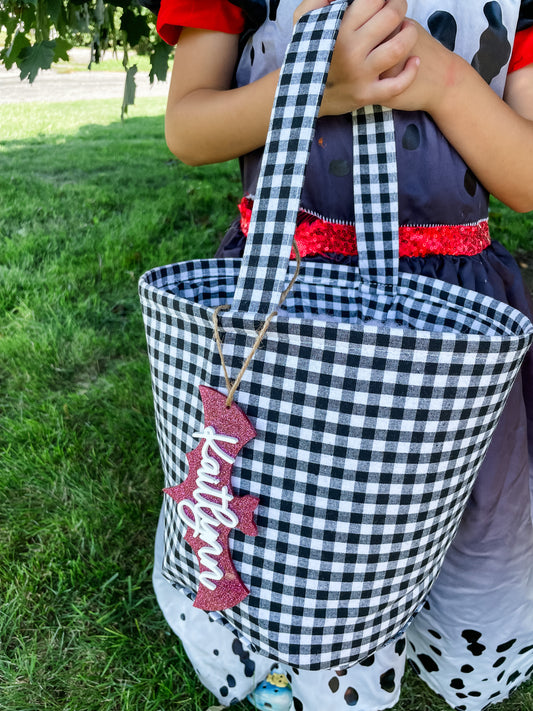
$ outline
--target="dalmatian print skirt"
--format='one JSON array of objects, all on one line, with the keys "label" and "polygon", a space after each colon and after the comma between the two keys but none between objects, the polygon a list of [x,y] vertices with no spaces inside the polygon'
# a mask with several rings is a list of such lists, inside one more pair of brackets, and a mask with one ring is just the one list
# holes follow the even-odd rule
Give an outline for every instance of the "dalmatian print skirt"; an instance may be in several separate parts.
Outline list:
[{"label": "dalmatian print skirt", "polygon": [[[446,556],[443,568],[425,603],[404,638],[398,639],[357,665],[342,671],[303,671],[282,668],[292,682],[294,711],[338,711],[346,706],[368,711],[383,711],[397,704],[406,660],[420,677],[456,711],[479,711],[507,698],[512,691],[533,675],[533,531],[532,508],[533,472],[533,354],[531,350],[513,389],[479,475],[457,535]],[[245,648],[228,628],[211,620],[206,613],[195,608],[183,592],[174,588],[162,575],[163,531],[160,519],[155,548],[154,588],[163,614],[180,639],[199,678],[224,706],[245,698],[276,666],[274,662]],[[433,257],[403,259],[402,268],[482,291],[511,304],[533,319],[533,305],[523,285],[517,265],[500,245],[496,243],[475,257]]]}]

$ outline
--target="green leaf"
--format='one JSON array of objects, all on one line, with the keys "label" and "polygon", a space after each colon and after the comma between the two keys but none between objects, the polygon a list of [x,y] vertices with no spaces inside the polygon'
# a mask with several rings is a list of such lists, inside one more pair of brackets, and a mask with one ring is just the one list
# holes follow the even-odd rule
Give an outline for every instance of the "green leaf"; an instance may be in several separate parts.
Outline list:
[{"label": "green leaf", "polygon": [[156,77],[159,81],[165,81],[167,76],[169,56],[172,51],[172,47],[163,42],[162,42],[155,45],[154,50],[150,57],[151,70],[149,75],[150,83],[153,83]]},{"label": "green leaf", "polygon": [[133,65],[127,70],[121,114],[121,119],[123,120],[129,105],[133,105],[135,100],[135,94],[136,88],[135,75],[137,72],[137,65]]},{"label": "green leaf", "polygon": [[54,26],[57,22],[62,8],[61,0],[47,0],[46,5],[46,10],[49,16],[51,21]]},{"label": "green leaf", "polygon": [[69,61],[68,49],[69,51],[72,47],[72,44],[63,38],[59,38],[54,41],[55,45],[53,61],[54,62],[61,60]]},{"label": "green leaf", "polygon": [[128,9],[123,12],[120,28],[127,34],[128,43],[133,47],[137,45],[142,37],[148,37],[150,32],[149,26],[144,16],[135,14],[130,10]]},{"label": "green leaf", "polygon": [[20,52],[17,64],[20,69],[20,79],[28,78],[31,84],[34,81],[40,69],[49,69],[54,59],[55,41],[51,40],[46,40],[25,48]]},{"label": "green leaf", "polygon": [[31,45],[30,41],[21,31],[15,35],[15,37],[10,47],[2,55],[6,69],[10,69],[15,63],[18,63],[19,57],[22,51]]},{"label": "green leaf", "polygon": [[36,6],[31,4],[27,4],[23,6],[21,17],[22,22],[26,32],[28,32],[33,29],[36,29]]},{"label": "green leaf", "polygon": [[16,31],[18,23],[18,18],[15,16],[11,16],[6,12],[4,13],[0,13],[0,26],[4,26],[6,31],[5,38],[5,44],[4,46],[7,51],[12,42],[13,34]]}]

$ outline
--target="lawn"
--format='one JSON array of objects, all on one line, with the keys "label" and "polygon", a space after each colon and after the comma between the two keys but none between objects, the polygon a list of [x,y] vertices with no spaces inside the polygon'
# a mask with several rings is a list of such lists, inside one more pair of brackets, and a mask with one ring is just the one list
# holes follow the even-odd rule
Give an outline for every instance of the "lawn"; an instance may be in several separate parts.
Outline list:
[{"label": "lawn", "polygon": [[[216,702],[196,679],[157,608],[150,583],[153,538],[161,499],[162,478],[155,435],[147,358],[137,290],[138,276],[153,266],[212,254],[230,219],[235,215],[240,187],[237,163],[204,168],[186,168],[169,154],[163,138],[163,99],[140,99],[121,124],[119,100],[42,105],[0,105],[0,329],[0,604],[0,711],[203,711]],[[511,216],[500,204],[492,205],[499,238],[508,233],[512,248],[533,251],[531,217]],[[397,711],[445,711],[449,708],[408,672]],[[497,711],[533,711],[533,684],[526,685]]]}]

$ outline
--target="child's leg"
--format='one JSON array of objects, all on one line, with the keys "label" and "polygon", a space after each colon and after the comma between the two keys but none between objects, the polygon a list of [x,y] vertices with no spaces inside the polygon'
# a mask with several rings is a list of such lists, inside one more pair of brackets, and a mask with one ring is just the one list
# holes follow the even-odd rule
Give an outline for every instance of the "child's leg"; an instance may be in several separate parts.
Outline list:
[{"label": "child's leg", "polygon": [[194,608],[192,602],[181,592],[175,589],[161,574],[163,549],[163,518],[161,515],[156,538],[153,583],[158,602],[169,625],[180,639],[194,670],[205,687],[213,693],[221,704],[229,706],[232,701],[244,699],[269,673],[273,665],[272,660],[245,650],[240,642],[228,628],[216,622],[212,622],[204,611]]},{"label": "child's leg", "polygon": [[405,639],[401,638],[383,648],[363,662],[343,671],[302,671],[290,670],[288,675],[291,682],[293,694],[293,711],[330,711],[347,708],[353,706],[368,711],[380,711],[391,708],[397,703],[400,695],[401,682],[405,663]]},{"label": "child's leg", "polygon": [[[192,602],[183,594],[175,589],[161,574],[163,547],[163,520],[161,516],[156,537],[153,583],[159,604],[168,623],[180,639],[192,665],[201,681],[217,698],[221,704],[228,705],[234,700],[246,698],[263,682],[275,666],[275,662],[255,653],[245,651],[243,646],[228,628],[210,620],[206,613],[193,607]],[[328,711],[333,708],[357,705],[367,711],[379,711],[392,707],[398,700],[405,661],[405,642],[403,638],[381,650],[361,664],[341,672],[325,671],[300,671],[288,668],[280,668],[290,679],[294,697],[292,711]]]},{"label": "child's leg", "polygon": [[441,572],[423,609],[408,630],[407,655],[425,682],[444,697],[451,706],[462,711],[479,711],[487,705],[504,700],[513,689],[533,674],[533,527],[531,514],[529,478],[533,474],[528,455],[528,438],[524,396],[520,377],[514,387],[482,467],[458,533],[447,555]]}]

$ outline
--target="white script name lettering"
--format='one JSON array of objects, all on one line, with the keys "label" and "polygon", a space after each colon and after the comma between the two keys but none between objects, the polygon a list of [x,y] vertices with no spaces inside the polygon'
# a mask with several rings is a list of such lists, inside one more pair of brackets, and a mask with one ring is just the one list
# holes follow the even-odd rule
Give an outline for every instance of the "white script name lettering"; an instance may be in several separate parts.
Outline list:
[{"label": "white script name lettering", "polygon": [[[197,487],[193,493],[194,501],[186,500],[178,502],[178,515],[193,531],[193,535],[200,538],[206,545],[198,551],[199,562],[208,569],[200,572],[200,582],[211,591],[215,590],[216,584],[224,575],[216,560],[224,550],[218,541],[219,535],[218,527],[222,525],[232,529],[239,524],[238,516],[229,508],[229,503],[234,497],[228,493],[228,486],[221,486],[218,478],[220,471],[220,464],[209,452],[213,453],[229,464],[233,464],[235,460],[217,444],[220,443],[238,444],[238,438],[217,434],[213,426],[208,426],[201,432],[194,433],[193,437],[205,440],[201,450],[202,456],[201,463],[197,473]],[[205,498],[207,496],[213,497],[215,501]]]}]

